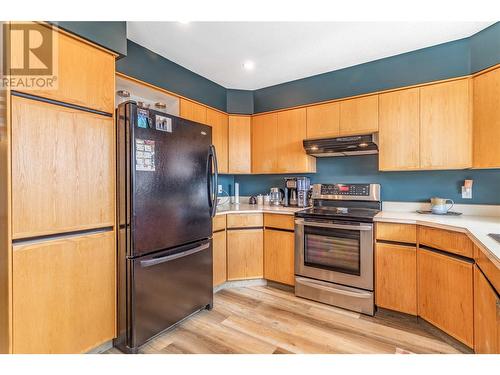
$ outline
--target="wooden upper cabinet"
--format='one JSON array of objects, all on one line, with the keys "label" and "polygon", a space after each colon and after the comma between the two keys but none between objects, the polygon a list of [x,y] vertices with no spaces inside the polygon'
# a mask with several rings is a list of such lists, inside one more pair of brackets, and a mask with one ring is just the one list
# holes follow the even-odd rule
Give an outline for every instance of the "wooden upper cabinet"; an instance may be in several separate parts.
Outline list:
[{"label": "wooden upper cabinet", "polygon": [[306,108],[296,109],[278,112],[277,117],[277,147],[275,157],[277,157],[277,168],[276,172],[281,173],[291,173],[316,172],[316,159],[306,154],[303,145],[303,141],[306,137]]},{"label": "wooden upper cabinet", "polygon": [[419,131],[420,122],[419,103],[419,87],[414,89],[402,90],[379,95],[379,170],[387,171],[396,170],[411,170],[420,168]]},{"label": "wooden upper cabinet", "polygon": [[18,97],[12,97],[12,233],[14,239],[101,227],[114,226],[115,206],[114,183],[115,179],[114,126],[112,118]]},{"label": "wooden upper cabinet", "polygon": [[274,173],[277,169],[277,157],[276,153],[277,147],[277,113],[271,113],[269,114],[259,115],[252,117],[252,146],[251,144],[252,173],[258,174],[261,173]]},{"label": "wooden upper cabinet", "polygon": [[251,116],[243,116],[229,115],[228,136],[228,165],[229,173],[240,174],[251,174]]},{"label": "wooden upper cabinet", "polygon": [[477,354],[500,354],[500,299],[497,294],[479,268],[475,265],[474,270],[474,349]]},{"label": "wooden upper cabinet", "polygon": [[179,106],[180,106],[179,111],[180,117],[193,121],[205,124],[207,123],[207,108],[202,105],[180,97]]},{"label": "wooden upper cabinet", "polygon": [[471,79],[463,79],[454,81],[420,87],[420,161],[421,169],[460,169],[472,167],[472,138]]},{"label": "wooden upper cabinet", "polygon": [[500,68],[493,70],[473,78],[473,101],[474,109],[473,126],[474,130],[473,137],[474,141],[473,164],[473,168],[500,168],[500,152],[498,152],[498,141],[500,137]]},{"label": "wooden upper cabinet", "polygon": [[14,245],[12,260],[13,313],[13,352],[17,354],[23,353],[27,354],[84,353],[110,340],[115,337],[116,297],[116,252],[114,231],[19,245]]},{"label": "wooden upper cabinet", "polygon": [[212,142],[215,147],[217,156],[218,165],[218,169],[219,173],[228,173],[228,115],[224,113],[213,110],[214,109],[206,108],[206,123],[212,127]]},{"label": "wooden upper cabinet", "polygon": [[417,252],[417,287],[418,315],[468,346],[473,348],[473,264],[454,257],[419,248]]},{"label": "wooden upper cabinet", "polygon": [[[109,113],[114,113],[115,81],[115,56],[112,54],[60,32],[55,32],[57,39],[57,68],[55,73],[57,89],[31,90],[15,89],[18,91],[89,108]],[[13,54],[24,52],[13,50]]]},{"label": "wooden upper cabinet", "polygon": [[306,107],[307,115],[307,130],[306,137],[309,139],[320,138],[335,137],[339,136],[340,131],[339,127],[340,123],[340,104],[336,102],[317,105]]},{"label": "wooden upper cabinet", "polygon": [[359,135],[377,132],[379,128],[378,120],[378,95],[372,95],[363,97],[340,101],[340,135]]}]

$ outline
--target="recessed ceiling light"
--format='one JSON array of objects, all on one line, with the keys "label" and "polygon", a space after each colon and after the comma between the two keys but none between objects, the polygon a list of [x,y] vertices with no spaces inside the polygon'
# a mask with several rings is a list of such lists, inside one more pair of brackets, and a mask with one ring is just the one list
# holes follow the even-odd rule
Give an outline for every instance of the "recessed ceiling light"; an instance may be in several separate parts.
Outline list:
[{"label": "recessed ceiling light", "polygon": [[255,63],[252,61],[248,60],[243,63],[243,68],[246,70],[253,70],[255,67]]},{"label": "recessed ceiling light", "polygon": [[178,22],[183,25],[187,25],[191,22],[189,21],[178,21]]}]

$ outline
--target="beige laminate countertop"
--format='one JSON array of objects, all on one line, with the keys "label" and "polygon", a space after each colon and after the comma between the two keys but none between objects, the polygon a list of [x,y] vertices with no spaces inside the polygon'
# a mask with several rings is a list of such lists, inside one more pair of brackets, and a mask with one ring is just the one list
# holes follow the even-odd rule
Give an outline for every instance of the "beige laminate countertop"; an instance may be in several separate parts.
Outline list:
[{"label": "beige laminate countertop", "polygon": [[260,213],[264,213],[283,214],[292,215],[296,212],[305,209],[304,207],[286,207],[282,206],[260,205],[251,205],[247,203],[241,203],[237,205],[235,204],[227,204],[218,206],[216,215],[231,214],[241,214]]},{"label": "beige laminate countertop", "polygon": [[464,215],[456,216],[443,216],[428,214],[421,214],[414,212],[382,211],[374,217],[374,221],[379,222],[387,222],[398,223],[415,224],[462,232],[468,234],[471,239],[481,248],[489,252],[489,258],[493,260],[498,265],[500,265],[500,243],[488,236],[489,233],[500,233],[500,217]]}]

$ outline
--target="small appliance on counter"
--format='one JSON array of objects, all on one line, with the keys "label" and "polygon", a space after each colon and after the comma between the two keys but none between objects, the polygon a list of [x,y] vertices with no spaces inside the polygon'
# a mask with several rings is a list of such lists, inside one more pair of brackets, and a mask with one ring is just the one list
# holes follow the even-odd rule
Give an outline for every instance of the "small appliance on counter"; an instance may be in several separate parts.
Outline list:
[{"label": "small appliance on counter", "polygon": [[[454,201],[450,199],[436,197],[430,198],[431,204],[431,210],[417,210],[417,213],[424,214],[447,215],[456,216],[463,214],[459,212],[450,211],[454,204]],[[450,203],[448,207],[448,202],[452,202]]]},{"label": "small appliance on counter", "polygon": [[307,177],[291,177],[289,178],[285,178],[285,188],[284,193],[283,206],[289,206],[306,207],[309,205],[309,201],[310,179]]},{"label": "small appliance on counter", "polygon": [[313,207],[295,213],[295,295],[370,315],[374,315],[374,239],[373,218],[381,210],[380,185],[376,184],[313,184]]},{"label": "small appliance on counter", "polygon": [[277,206],[281,205],[285,193],[284,193],[283,189],[281,189],[277,187],[272,187],[270,190],[270,205],[274,205]]}]

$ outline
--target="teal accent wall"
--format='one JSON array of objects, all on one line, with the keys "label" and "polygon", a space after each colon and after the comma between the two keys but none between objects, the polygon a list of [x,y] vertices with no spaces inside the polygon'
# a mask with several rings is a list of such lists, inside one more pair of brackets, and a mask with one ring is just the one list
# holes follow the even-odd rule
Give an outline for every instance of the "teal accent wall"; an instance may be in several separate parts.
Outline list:
[{"label": "teal accent wall", "polygon": [[[500,204],[500,169],[482,170],[452,170],[430,171],[378,172],[378,155],[325,158],[317,158],[317,174],[299,174],[311,178],[312,183],[379,183],[382,187],[382,199],[386,201],[413,201],[423,202],[428,201],[430,197],[437,196],[453,199],[456,203],[477,204]],[[284,187],[284,178],[290,175],[237,175],[226,177],[226,184],[233,185],[237,181],[240,185],[240,194],[245,196],[268,192],[271,186]],[[461,187],[465,179],[474,179],[473,199],[461,199]]]},{"label": "teal accent wall", "polygon": [[54,24],[63,29],[117,53],[121,56],[125,56],[127,53],[127,42],[126,21],[50,21]]},{"label": "teal accent wall", "polygon": [[195,73],[159,55],[140,45],[128,40],[127,43],[127,56],[116,61],[116,70],[127,75],[160,87],[180,95],[187,97],[226,112],[226,88]]},{"label": "teal accent wall", "polygon": [[226,99],[227,107],[227,112],[233,114],[253,114],[254,106],[253,91],[249,90],[245,90],[227,89]]},{"label": "teal accent wall", "polygon": [[477,72],[497,64],[500,62],[500,21],[470,37],[471,65],[471,73]]}]

